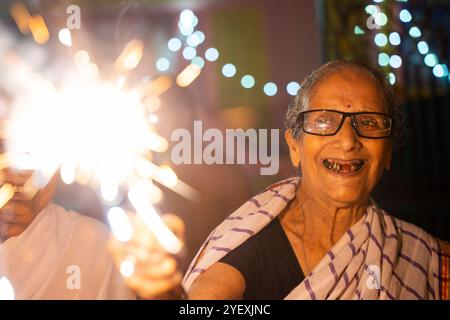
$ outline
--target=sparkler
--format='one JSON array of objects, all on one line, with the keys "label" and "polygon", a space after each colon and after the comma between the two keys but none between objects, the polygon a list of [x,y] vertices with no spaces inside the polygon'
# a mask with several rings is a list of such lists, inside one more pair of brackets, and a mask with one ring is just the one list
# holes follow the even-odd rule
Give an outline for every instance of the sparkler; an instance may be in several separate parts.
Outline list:
[{"label": "sparkler", "polygon": [[[169,166],[157,166],[153,161],[152,152],[162,153],[167,150],[168,142],[154,131],[152,123],[157,117],[152,113],[161,107],[159,96],[172,86],[173,80],[168,75],[162,75],[151,81],[143,81],[134,87],[126,88],[128,75],[138,66],[143,57],[144,45],[140,39],[131,39],[114,63],[114,75],[109,79],[100,79],[98,66],[92,62],[89,53],[84,50],[75,51],[73,58],[74,69],[66,81],[57,88],[34,72],[16,56],[4,56],[22,83],[28,83],[28,90],[14,104],[13,112],[7,124],[6,133],[7,153],[0,155],[0,164],[2,168],[9,166],[21,170],[34,170],[33,175],[20,191],[31,197],[46,185],[55,172],[59,171],[62,180],[68,184],[76,182],[98,188],[105,203],[111,206],[116,202],[121,189],[128,190],[128,199],[137,214],[167,252],[176,254],[182,250],[183,244],[162,221],[154,206],[163,196],[162,191],[152,183],[156,181],[191,200],[198,200],[199,195],[197,191],[180,180]],[[41,45],[49,39],[49,32],[42,16],[30,16],[23,3],[15,3],[10,11],[22,33],[31,32],[35,41]],[[108,219],[113,233],[119,241],[127,242],[133,237],[133,229],[124,210],[118,206],[108,210]],[[186,87],[200,75],[200,68],[191,64],[175,79],[179,86]],[[0,190],[0,208],[19,190],[5,183]],[[63,45],[74,48],[69,29],[61,29],[58,36]],[[135,270],[131,257],[122,263],[120,270],[124,276],[131,276]]]},{"label": "sparkler", "polygon": [[13,287],[10,282],[6,277],[1,277],[0,280],[0,300],[13,300],[15,299],[15,295]]}]

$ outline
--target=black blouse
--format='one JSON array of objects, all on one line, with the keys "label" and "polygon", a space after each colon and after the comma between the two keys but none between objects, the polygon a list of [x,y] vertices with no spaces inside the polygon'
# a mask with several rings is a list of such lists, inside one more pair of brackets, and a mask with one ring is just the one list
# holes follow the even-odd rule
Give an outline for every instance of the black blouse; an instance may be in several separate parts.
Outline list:
[{"label": "black blouse", "polygon": [[244,299],[249,300],[280,300],[287,296],[304,278],[304,276],[293,249],[278,219],[276,218],[262,230],[225,256],[220,261],[234,267],[240,271],[244,278],[246,283],[246,289],[244,293]]}]

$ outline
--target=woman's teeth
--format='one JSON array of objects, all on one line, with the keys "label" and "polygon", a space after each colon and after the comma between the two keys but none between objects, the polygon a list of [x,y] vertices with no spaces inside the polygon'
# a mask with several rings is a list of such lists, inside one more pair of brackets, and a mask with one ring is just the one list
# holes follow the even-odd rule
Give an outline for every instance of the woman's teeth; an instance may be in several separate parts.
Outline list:
[{"label": "woman's teeth", "polygon": [[341,161],[333,159],[326,159],[324,160],[323,161],[323,165],[328,169],[335,172],[344,173],[350,173],[355,172],[361,169],[366,161],[361,160]]}]

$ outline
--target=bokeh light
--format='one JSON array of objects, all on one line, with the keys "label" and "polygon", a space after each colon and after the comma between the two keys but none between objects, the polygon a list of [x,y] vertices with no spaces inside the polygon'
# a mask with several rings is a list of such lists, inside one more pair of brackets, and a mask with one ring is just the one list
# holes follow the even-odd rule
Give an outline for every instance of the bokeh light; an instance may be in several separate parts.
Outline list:
[{"label": "bokeh light", "polygon": [[271,82],[269,82],[265,84],[263,88],[264,93],[268,96],[272,96],[276,95],[277,91],[277,87],[275,83]]},{"label": "bokeh light", "polygon": [[298,91],[300,88],[300,84],[297,82],[293,81],[289,83],[288,82],[286,89],[289,95],[294,96],[296,96]]},{"label": "bokeh light", "polygon": [[216,61],[218,59],[219,55],[219,53],[217,49],[213,48],[208,48],[205,52],[205,58],[209,61]]},{"label": "bokeh light", "polygon": [[255,80],[253,76],[249,75],[244,75],[241,79],[241,85],[245,88],[247,89],[252,88],[255,84]]},{"label": "bokeh light", "polygon": [[229,63],[228,63],[224,65],[222,69],[222,72],[225,77],[233,77],[236,73],[236,68],[233,64]]}]

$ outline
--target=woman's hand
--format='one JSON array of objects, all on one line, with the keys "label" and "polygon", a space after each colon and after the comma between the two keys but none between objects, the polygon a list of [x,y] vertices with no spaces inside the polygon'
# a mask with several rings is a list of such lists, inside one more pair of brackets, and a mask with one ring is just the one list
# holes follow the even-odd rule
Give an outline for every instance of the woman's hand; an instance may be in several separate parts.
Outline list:
[{"label": "woman's hand", "polygon": [[[121,272],[124,277],[126,283],[141,299],[180,299],[182,295],[181,283],[182,275],[178,265],[178,259],[164,249],[154,235],[136,214],[130,217],[133,228],[133,236],[131,240],[127,242],[121,242],[112,235],[109,244],[109,248],[114,258],[116,266]],[[167,214],[161,217],[164,222],[181,241],[184,237],[184,224],[182,220],[173,214]],[[134,270],[129,268],[130,266],[134,266]]]}]

